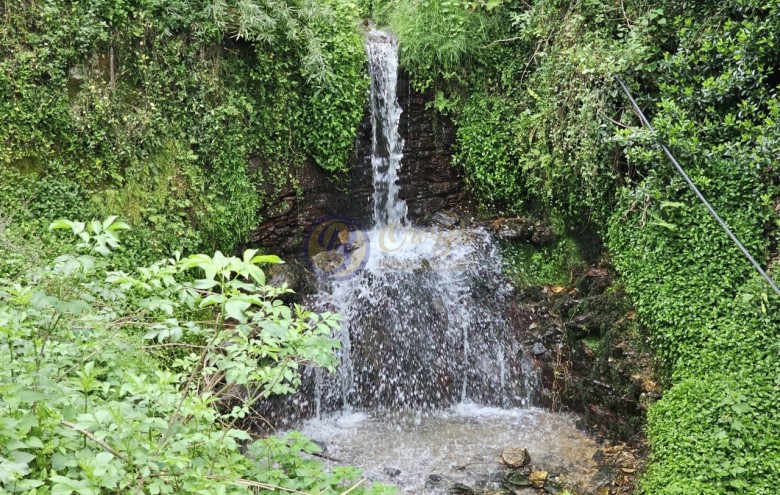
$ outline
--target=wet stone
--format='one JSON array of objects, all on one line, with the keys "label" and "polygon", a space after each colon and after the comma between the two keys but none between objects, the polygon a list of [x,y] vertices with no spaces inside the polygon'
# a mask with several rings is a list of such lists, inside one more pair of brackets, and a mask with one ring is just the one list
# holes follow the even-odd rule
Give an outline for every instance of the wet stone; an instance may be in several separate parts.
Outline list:
[{"label": "wet stone", "polygon": [[320,272],[325,273],[333,273],[341,266],[344,260],[344,254],[337,251],[324,251],[317,254],[311,258],[312,265]]},{"label": "wet stone", "polygon": [[432,218],[432,223],[435,225],[441,226],[445,228],[451,228],[458,224],[459,219],[456,215],[450,212],[440,211],[434,214]]},{"label": "wet stone", "polygon": [[530,463],[531,459],[527,449],[523,448],[507,448],[502,452],[501,457],[502,463],[512,468],[520,468]]},{"label": "wet stone", "polygon": [[546,347],[540,342],[536,342],[533,346],[532,350],[532,354],[535,356],[540,356],[544,355],[547,351]]},{"label": "wet stone", "polygon": [[425,484],[427,487],[433,487],[441,485],[445,481],[443,476],[436,474],[432,474],[428,476],[428,477]]},{"label": "wet stone", "polygon": [[507,477],[507,482],[511,485],[517,487],[527,487],[532,485],[532,484],[526,473],[518,472],[511,472]]},{"label": "wet stone", "polygon": [[393,467],[386,467],[383,471],[383,473],[387,476],[391,478],[395,478],[401,474],[401,470],[397,468]]},{"label": "wet stone", "polygon": [[612,481],[615,477],[615,473],[612,467],[608,466],[602,466],[592,480],[593,484],[598,487],[608,486]]},{"label": "wet stone", "polygon": [[529,479],[534,486],[538,488],[542,488],[547,480],[548,476],[548,471],[537,470],[539,471],[534,471],[529,475]]},{"label": "wet stone", "polygon": [[453,495],[477,495],[477,492],[472,488],[466,485],[459,483],[457,483],[450,488],[449,493]]}]

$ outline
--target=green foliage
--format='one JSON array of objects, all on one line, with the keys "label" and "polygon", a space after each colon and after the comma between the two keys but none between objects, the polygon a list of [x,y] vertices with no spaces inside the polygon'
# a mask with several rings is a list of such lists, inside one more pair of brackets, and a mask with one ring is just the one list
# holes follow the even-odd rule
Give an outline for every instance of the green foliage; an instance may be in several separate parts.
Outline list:
[{"label": "green foliage", "polygon": [[583,2],[525,2],[506,0],[489,12],[478,8],[468,13],[495,18],[490,37],[469,60],[465,77],[445,77],[446,63],[431,70],[406,53],[407,67],[413,78],[434,78],[439,92],[436,108],[447,109],[458,125],[458,162],[477,197],[490,206],[519,213],[559,214],[571,231],[596,230],[607,242],[608,252],[634,302],[670,388],[648,414],[648,434],[654,454],[641,488],[648,494],[775,494],[780,465],[778,354],[778,302],[659,151],[656,137],[639,128],[613,77],[618,74],[632,87],[659,134],[748,249],[764,264],[776,258],[778,236],[776,156],[780,156],[780,102],[778,98],[780,55],[780,3],[749,1],[696,3],[592,0]]},{"label": "green foliage", "polygon": [[399,37],[401,62],[413,75],[413,81],[418,89],[423,90],[440,80],[459,80],[465,77],[469,61],[477,57],[481,46],[486,43],[493,24],[491,17],[485,14],[485,9],[469,1],[457,0],[400,0],[388,3],[380,10],[379,21],[388,24],[392,30]]},{"label": "green foliage", "polygon": [[[9,2],[5,6],[0,47],[0,162],[3,174],[30,176],[22,188],[0,191],[0,205],[15,204],[19,198],[27,198],[28,217],[49,221],[60,216],[126,214],[136,226],[127,245],[131,256],[147,259],[181,250],[191,252],[204,246],[229,250],[246,238],[258,221],[258,209],[265,204],[260,189],[273,193],[295,175],[296,167],[311,157],[330,172],[343,172],[365,104],[364,52],[357,25],[357,9],[352,3],[329,0],[283,2],[272,0],[218,0],[182,1],[137,0],[77,2],[48,0],[32,2]],[[48,184],[68,194],[49,194]]]},{"label": "green foliage", "polygon": [[354,21],[359,15],[357,4],[342,0],[327,0],[332,12],[331,16],[312,23],[312,29],[323,42],[321,59],[312,57],[307,63],[313,65],[323,65],[331,69],[327,78],[318,84],[307,87],[304,96],[305,100],[304,127],[300,132],[302,144],[320,166],[332,172],[343,172],[348,158],[354,147],[357,125],[363,117],[365,100],[368,81],[365,69],[365,51],[361,37],[354,28]]},{"label": "green foliage", "polygon": [[[50,264],[39,265],[15,280],[0,283],[0,408],[0,488],[6,493],[96,494],[103,493],[276,493],[280,490],[336,494],[352,486],[359,473],[347,467],[327,472],[321,463],[301,456],[319,449],[299,434],[256,440],[237,426],[257,402],[273,394],[287,393],[299,386],[301,366],[308,362],[333,369],[335,342],[328,336],[339,320],[333,313],[314,314],[302,308],[285,306],[276,298],[289,290],[267,286],[261,265],[282,262],[276,257],[246,251],[242,258],[199,255],[165,260],[131,273],[112,271],[109,255],[119,244],[118,233],[129,227],[111,217],[102,222],[56,221],[50,228],[70,230],[79,242]],[[180,356],[166,366],[153,357],[155,350],[180,347]],[[387,488],[360,488],[351,493],[388,493]],[[197,310],[200,319],[186,318]],[[241,401],[226,400],[239,395]]]},{"label": "green foliage", "polygon": [[[530,4],[507,2],[460,5],[458,12],[467,19],[479,19],[480,28],[469,29],[470,36],[463,40],[462,56],[418,62],[415,57],[426,58],[431,51],[413,37],[425,38],[438,29],[422,30],[417,26],[403,24],[409,17],[399,3],[389,4],[391,26],[399,31],[405,68],[425,87],[434,84],[438,89],[435,107],[453,113],[458,128],[457,163],[464,170],[468,183],[481,201],[500,209],[516,210],[543,207],[564,217],[569,223],[582,222],[583,213],[597,225],[603,224],[611,211],[608,207],[621,168],[619,148],[611,139],[619,94],[614,86],[614,75],[629,68],[633,70],[651,64],[655,51],[644,43],[655,30],[658,11],[637,6],[634,21],[628,26],[623,13],[608,2],[567,3],[539,2]],[[407,29],[416,32],[406,44],[403,32]],[[456,24],[439,19],[443,30]],[[423,1],[411,2],[424,11]],[[461,72],[454,74],[455,59]]]},{"label": "green foliage", "polygon": [[[610,248],[645,325],[649,328],[657,357],[662,361],[674,386],[649,414],[648,428],[653,448],[653,464],[642,484],[645,493],[773,493],[780,466],[780,438],[774,425],[778,424],[778,389],[777,301],[744,258],[682,182],[663,161],[641,132],[623,131],[617,139],[626,146],[628,161],[645,176],[632,188],[623,190],[609,229]],[[709,199],[748,249],[761,260],[767,258],[778,223],[770,204],[777,194],[772,163],[780,138],[775,122],[778,117],[777,81],[770,83],[769,73],[777,66],[778,52],[764,40],[780,33],[780,25],[771,17],[735,6],[722,14],[725,18],[696,20],[691,14],[675,18],[678,49],[665,57],[657,72],[659,92],[653,123]],[[745,46],[746,38],[757,41]]]},{"label": "green foliage", "polygon": [[466,181],[482,202],[498,207],[505,206],[515,211],[520,198],[530,198],[529,186],[522,181],[516,140],[516,136],[522,135],[522,125],[504,98],[478,95],[471,97],[457,118],[458,127],[457,135],[460,152],[456,158],[456,162],[465,172]]},{"label": "green foliage", "polygon": [[573,269],[582,264],[582,260],[576,243],[569,238],[564,237],[549,245],[537,246],[530,244],[507,243],[502,249],[502,258],[505,264],[504,271],[518,286],[539,285],[566,285],[570,283]]}]

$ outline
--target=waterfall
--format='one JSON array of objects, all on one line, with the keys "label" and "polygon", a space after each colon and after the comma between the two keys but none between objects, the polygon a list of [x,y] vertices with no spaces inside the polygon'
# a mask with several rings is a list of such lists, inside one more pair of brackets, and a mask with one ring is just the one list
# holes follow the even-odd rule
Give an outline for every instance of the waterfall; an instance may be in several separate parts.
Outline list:
[{"label": "waterfall", "polygon": [[397,40],[389,34],[377,30],[373,30],[368,33],[366,48],[370,68],[371,88],[372,150],[371,162],[373,171],[374,200],[374,223],[378,226],[406,224],[406,204],[399,198],[398,173],[403,155],[403,140],[400,135],[399,126],[402,110],[398,103],[396,92],[398,65],[398,47]]},{"label": "waterfall", "polygon": [[[511,288],[502,275],[500,254],[490,235],[485,230],[462,228],[422,228],[411,225],[406,216],[407,206],[399,197],[398,175],[403,157],[403,140],[398,129],[402,111],[397,100],[398,45],[394,36],[374,29],[367,35],[367,50],[371,80],[372,162],[374,191],[373,226],[358,234],[351,232],[341,252],[353,258],[347,266],[360,267],[325,282],[316,297],[316,304],[342,314],[340,365],[337,376],[317,375],[315,404],[318,412],[341,410],[417,410],[436,409],[463,402],[505,407],[526,405],[533,386],[529,361],[522,355],[517,336],[508,318]],[[349,246],[354,239],[360,239],[359,245]]]}]

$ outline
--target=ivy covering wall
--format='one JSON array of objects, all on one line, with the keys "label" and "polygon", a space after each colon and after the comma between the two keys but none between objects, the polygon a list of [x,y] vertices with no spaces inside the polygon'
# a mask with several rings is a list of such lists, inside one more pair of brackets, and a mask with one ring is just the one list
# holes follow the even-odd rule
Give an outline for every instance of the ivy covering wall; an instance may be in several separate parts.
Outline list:
[{"label": "ivy covering wall", "polygon": [[[400,35],[403,63],[418,87],[434,89],[436,110],[451,114],[458,126],[458,161],[474,194],[489,208],[523,214],[545,214],[563,220],[572,231],[596,231],[606,245],[604,256],[616,266],[648,332],[668,388],[663,398],[649,410],[647,430],[652,449],[651,463],[641,482],[645,494],[775,494],[780,473],[780,302],[692,194],[656,145],[659,139],[668,144],[695,181],[747,247],[771,272],[777,251],[778,159],[780,155],[780,71],[780,2],[745,0],[718,2],[648,2],[635,0],[527,1],[394,0],[375,5],[375,15]],[[614,77],[626,79],[658,132],[657,138],[640,127]],[[416,19],[439,17],[422,29]]]},{"label": "ivy covering wall", "polygon": [[258,224],[258,209],[268,202],[258,184],[281,184],[295,177],[297,167],[309,158],[334,175],[344,171],[363,112],[367,84],[362,38],[358,28],[358,5],[338,0],[253,1],[235,0],[18,0],[0,5],[0,211],[17,229],[39,232],[52,218],[88,218],[116,214],[128,219],[134,228],[121,257],[136,263],[178,250],[190,252],[203,248],[230,250]]}]

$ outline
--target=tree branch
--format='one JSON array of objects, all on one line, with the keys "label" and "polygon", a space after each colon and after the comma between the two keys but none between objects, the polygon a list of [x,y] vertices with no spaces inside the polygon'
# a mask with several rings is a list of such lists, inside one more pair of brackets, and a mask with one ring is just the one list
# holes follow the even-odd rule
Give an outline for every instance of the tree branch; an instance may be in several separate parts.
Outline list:
[{"label": "tree branch", "polygon": [[65,420],[61,420],[61,424],[83,435],[98,445],[104,450],[120,460],[127,461],[127,458],[102,441],[96,437],[90,432],[86,430],[79,428],[74,424]]},{"label": "tree branch", "polygon": [[486,45],[480,47],[480,48],[485,49],[489,48],[499,43],[515,41],[521,39],[520,35],[519,37],[515,37],[509,38],[496,40]]}]

